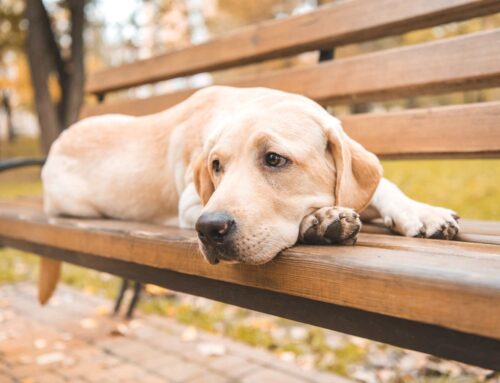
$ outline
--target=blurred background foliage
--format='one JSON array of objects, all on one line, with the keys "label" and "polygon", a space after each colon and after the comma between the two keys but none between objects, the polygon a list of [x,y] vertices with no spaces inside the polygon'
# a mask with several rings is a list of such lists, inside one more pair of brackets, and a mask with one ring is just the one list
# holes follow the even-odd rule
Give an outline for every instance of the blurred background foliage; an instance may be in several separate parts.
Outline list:
[{"label": "blurred background foliage", "polygon": [[[111,66],[146,58],[207,40],[249,25],[313,10],[318,6],[344,0],[254,0],[250,1],[220,0],[121,0],[117,2],[109,0],[88,0],[85,9],[85,68],[87,73]],[[372,363],[373,355],[385,354],[387,364],[397,375],[386,375],[386,381],[449,381],[472,382],[480,380],[477,374],[461,367],[443,367],[420,358],[421,366],[404,373],[397,369],[409,355],[416,356],[398,349],[306,326],[280,320],[212,302],[149,287],[149,292],[141,303],[143,311],[171,316],[186,324],[205,330],[222,334],[256,346],[263,347],[308,367],[317,367],[352,377]],[[446,206],[455,210],[464,218],[481,219],[500,219],[500,160],[442,160],[384,161],[385,174],[412,197],[428,203]],[[41,155],[38,124],[34,114],[35,107],[28,60],[25,47],[28,24],[25,14],[25,2],[20,0],[1,0],[0,5],[0,100],[7,95],[11,111],[10,123],[5,109],[0,108],[0,159],[18,156]],[[336,58],[354,56],[405,45],[410,45],[500,27],[500,14],[468,20],[367,42],[339,47],[334,54]],[[318,52],[309,52],[290,58],[268,61],[239,68],[166,81],[113,93],[108,98],[142,97],[211,83],[268,69],[316,64]],[[474,102],[500,100],[500,88],[478,90],[352,105],[331,105],[330,109],[335,115],[374,111],[386,111]],[[16,198],[20,196],[41,196],[39,169],[23,169],[0,174],[0,198]],[[99,293],[113,298],[118,284],[117,278],[93,271],[67,265],[62,276],[65,282],[91,293]],[[0,283],[35,278],[37,257],[9,249],[0,249]],[[43,0],[62,58],[69,56],[71,44],[69,11],[65,0]],[[62,95],[56,76],[51,75],[48,80],[49,91],[55,101]],[[86,102],[95,102],[94,98],[87,98]]]}]

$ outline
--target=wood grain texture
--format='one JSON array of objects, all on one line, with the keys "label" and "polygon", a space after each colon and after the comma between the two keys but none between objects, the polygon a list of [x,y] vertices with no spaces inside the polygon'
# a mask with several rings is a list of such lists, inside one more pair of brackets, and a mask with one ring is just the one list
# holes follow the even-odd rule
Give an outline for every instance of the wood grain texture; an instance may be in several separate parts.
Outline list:
[{"label": "wood grain texture", "polygon": [[351,0],[324,7],[310,13],[281,20],[266,22],[248,27],[202,44],[190,47],[148,59],[101,71],[90,75],[87,80],[86,89],[87,93],[102,93],[161,80],[203,72],[217,70],[311,50],[357,42],[398,34],[417,29],[494,13],[500,11],[500,3],[496,0],[421,0],[411,3],[399,0],[379,0],[375,1]]},{"label": "wood grain texture", "polygon": [[285,251],[282,255],[264,266],[227,265],[209,266],[198,253],[195,232],[144,224],[104,220],[46,219],[38,209],[2,203],[0,207],[0,237],[13,240],[105,257],[212,279],[360,309],[385,315],[417,321],[496,339],[500,338],[500,247],[492,245],[403,238],[394,236],[361,234],[358,246],[298,246]]},{"label": "wood grain texture", "polygon": [[375,113],[352,115],[341,118],[344,128],[349,136],[362,144],[369,150],[382,157],[415,156],[433,156],[441,154],[449,154],[500,155],[500,102],[491,102],[463,105],[459,105],[385,113]]},{"label": "wood grain texture", "polygon": [[[463,242],[488,244],[495,245],[500,245],[500,223],[495,221],[460,220],[460,232],[455,239],[455,241]],[[364,224],[362,228],[362,233],[379,234],[385,234],[386,240],[388,234],[395,234],[386,227],[380,220],[377,220],[372,222]],[[455,251],[452,246],[450,251]],[[427,244],[432,247],[433,243]]]},{"label": "wood grain texture", "polygon": [[442,358],[451,359],[493,370],[500,369],[500,340],[461,332],[434,325],[384,315],[334,304],[308,299],[286,294],[192,275],[184,274],[105,257],[100,257],[89,254],[69,251],[47,246],[9,239],[0,238],[3,244],[28,252],[120,276],[124,278],[153,284],[174,290],[289,319],[397,346],[431,354]]},{"label": "wood grain texture", "polygon": [[[243,87],[262,86],[304,95],[318,102],[326,104],[345,102],[357,102],[390,99],[401,97],[446,92],[456,90],[475,89],[500,85],[500,29],[497,29],[433,42],[389,50],[321,63],[305,68],[286,69],[264,73],[233,81],[224,85]],[[176,104],[193,93],[194,89],[142,99],[136,99],[85,107],[82,112],[82,117],[108,113],[123,113],[133,115],[140,115],[158,112]]]}]

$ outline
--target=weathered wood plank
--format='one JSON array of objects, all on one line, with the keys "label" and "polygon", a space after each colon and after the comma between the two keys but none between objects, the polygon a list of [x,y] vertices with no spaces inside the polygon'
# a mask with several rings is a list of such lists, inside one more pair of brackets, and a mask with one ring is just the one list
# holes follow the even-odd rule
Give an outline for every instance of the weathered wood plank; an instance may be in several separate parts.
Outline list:
[{"label": "weathered wood plank", "polygon": [[171,289],[286,318],[402,347],[495,370],[499,369],[500,353],[500,340],[478,336],[423,323],[388,316],[334,304],[322,302],[276,292],[195,276],[94,255],[69,251],[47,246],[0,238],[0,243],[26,251],[131,279],[162,286]]},{"label": "weathered wood plank", "polygon": [[355,308],[390,316],[417,321],[492,338],[500,339],[500,255],[499,246],[409,239],[394,236],[390,241],[380,236],[362,235],[357,246],[299,246],[288,250],[268,264],[258,267],[239,265],[226,265],[210,266],[199,256],[194,232],[135,223],[107,221],[55,219],[48,220],[35,210],[24,209],[20,215],[3,203],[0,207],[0,237],[12,240],[119,260],[227,282]]},{"label": "weathered wood plank", "polygon": [[388,113],[375,113],[346,116],[342,118],[344,128],[350,137],[361,143],[369,150],[383,157],[397,157],[402,155],[419,157],[448,154],[500,155],[500,102],[492,102],[412,110]]},{"label": "weathered wood plank", "polygon": [[172,52],[152,58],[101,71],[90,75],[86,84],[86,93],[102,93],[151,82],[208,71],[217,70],[311,50],[357,42],[398,34],[417,29],[494,13],[500,11],[500,3],[496,0],[422,0],[412,3],[399,0],[381,0],[368,2],[363,0],[353,0],[323,7],[310,13],[285,19],[257,24],[199,45]]},{"label": "weathered wood plank", "polygon": [[[441,248],[445,248],[456,242],[469,242],[473,245],[482,243],[487,244],[500,244],[500,221],[486,221],[465,219],[460,221],[460,232],[455,242],[429,241],[425,241],[427,246],[431,247],[436,245]],[[33,212],[42,215],[42,199],[38,197],[24,197],[9,201],[0,201],[0,208],[6,214],[15,215],[19,217],[27,216],[32,216]],[[364,223],[361,232],[375,234],[385,234],[384,240],[395,241],[400,240],[403,246],[407,243],[416,240],[419,245],[423,243],[418,239],[403,238],[386,228],[380,218],[368,223]],[[165,227],[134,222],[132,227],[135,232],[142,230],[149,236],[159,235],[160,236]],[[99,226],[101,230],[114,230],[122,228],[126,230],[131,227],[129,222],[125,222],[112,220],[104,220],[99,222]],[[77,226],[86,224],[87,220],[72,219],[68,218],[66,222]],[[178,235],[182,237],[185,231],[173,227],[169,227],[169,231],[173,233],[177,230],[179,230]]]},{"label": "weathered wood plank", "polygon": [[[460,220],[460,232],[455,239],[455,242],[468,242],[474,244],[481,244],[500,245],[500,223],[495,221],[488,222],[465,220]],[[388,234],[395,234],[390,230],[384,226],[382,222],[371,222],[363,225],[362,229],[362,233],[380,234],[384,234],[386,240]],[[434,246],[433,242],[428,244],[430,247]]]},{"label": "weathered wood plank", "polygon": [[289,69],[263,73],[259,75],[235,81],[231,85],[241,87],[260,86],[279,89],[293,93],[302,94],[323,104],[343,102],[359,102],[380,100],[419,95],[496,86],[500,84],[500,30],[497,29],[410,46],[396,48],[329,62],[320,63],[312,67]]},{"label": "weathered wood plank", "polygon": [[159,96],[154,96],[146,98],[136,99],[129,99],[116,101],[106,102],[98,104],[84,105],[80,114],[80,118],[88,117],[97,115],[118,113],[123,114],[138,116],[156,113],[164,110],[175,105],[191,96],[197,89],[188,89]]},{"label": "weathered wood plank", "polygon": [[[497,29],[418,45],[394,49],[343,59],[320,63],[310,67],[280,70],[236,80],[223,85],[243,87],[259,86],[273,88],[304,95],[321,103],[355,102],[379,100],[457,90],[474,89],[500,85],[500,29]],[[108,113],[123,113],[133,115],[140,115],[158,112],[176,104],[190,95],[196,90],[183,91],[142,99],[135,99],[85,107],[82,112],[82,117]]]}]

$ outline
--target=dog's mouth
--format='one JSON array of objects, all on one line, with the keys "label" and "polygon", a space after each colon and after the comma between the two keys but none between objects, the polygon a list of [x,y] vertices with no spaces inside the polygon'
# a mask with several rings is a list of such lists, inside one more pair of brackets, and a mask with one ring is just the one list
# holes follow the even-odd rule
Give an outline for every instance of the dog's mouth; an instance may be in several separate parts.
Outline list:
[{"label": "dog's mouth", "polygon": [[216,246],[208,246],[205,244],[200,242],[200,249],[205,259],[208,263],[212,265],[216,265],[221,262],[226,263],[230,263],[232,264],[240,262],[237,255],[231,249],[227,250],[223,248]]},{"label": "dog's mouth", "polygon": [[282,248],[265,251],[262,249],[256,249],[255,253],[248,254],[239,252],[236,246],[223,247],[213,246],[208,246],[200,241],[200,250],[205,260],[212,265],[216,265],[220,263],[227,264],[236,264],[238,263],[250,265],[262,265],[272,260],[283,250],[284,250],[290,246],[283,246]]}]

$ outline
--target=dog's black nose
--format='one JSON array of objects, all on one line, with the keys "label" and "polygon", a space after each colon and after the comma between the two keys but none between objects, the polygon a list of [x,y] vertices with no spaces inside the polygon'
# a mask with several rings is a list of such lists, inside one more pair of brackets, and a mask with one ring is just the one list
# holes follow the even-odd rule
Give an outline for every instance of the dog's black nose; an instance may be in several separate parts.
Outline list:
[{"label": "dog's black nose", "polygon": [[223,244],[224,242],[234,230],[236,225],[234,219],[229,214],[220,212],[214,213],[205,213],[200,216],[197,221],[195,227],[198,233],[199,238],[203,241],[209,241],[215,244]]}]

